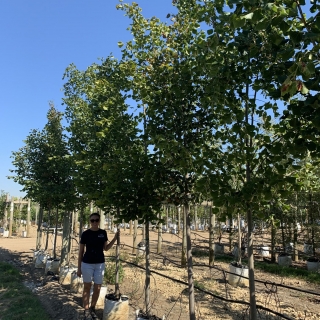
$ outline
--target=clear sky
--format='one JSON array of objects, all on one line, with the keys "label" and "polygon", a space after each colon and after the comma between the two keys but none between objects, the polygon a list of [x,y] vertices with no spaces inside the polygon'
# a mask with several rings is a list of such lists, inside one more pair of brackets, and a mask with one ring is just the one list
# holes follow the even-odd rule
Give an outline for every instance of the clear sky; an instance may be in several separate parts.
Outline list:
[{"label": "clear sky", "polygon": [[[23,146],[23,141],[32,129],[42,129],[46,123],[46,116],[49,106],[49,101],[53,101],[57,109],[64,111],[61,104],[64,69],[72,62],[80,69],[84,69],[93,63],[100,57],[105,57],[112,53],[118,58],[120,51],[117,45],[118,41],[126,41],[132,38],[127,29],[131,21],[122,12],[116,9],[118,0],[9,0],[0,2],[0,45],[1,51],[0,70],[0,190],[7,192],[12,196],[24,196],[20,191],[22,187],[7,178],[12,167],[11,153]],[[167,14],[174,11],[170,0],[140,0],[136,1],[142,9],[145,17],[156,16],[164,21]]]}]

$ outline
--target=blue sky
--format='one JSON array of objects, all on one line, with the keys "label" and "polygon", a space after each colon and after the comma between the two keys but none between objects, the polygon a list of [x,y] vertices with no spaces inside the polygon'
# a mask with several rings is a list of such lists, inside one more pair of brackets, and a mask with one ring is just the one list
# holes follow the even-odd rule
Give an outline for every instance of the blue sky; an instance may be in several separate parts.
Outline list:
[{"label": "blue sky", "polygon": [[[126,41],[132,38],[130,33],[126,30],[130,22],[123,12],[116,10],[117,0],[34,0],[30,1],[22,0],[0,1],[0,33],[1,51],[0,68],[1,72],[0,83],[0,190],[7,192],[12,196],[24,196],[20,191],[22,187],[7,178],[12,167],[11,153],[23,146],[23,141],[32,129],[42,129],[46,123],[46,116],[49,106],[49,101],[53,101],[58,110],[64,111],[61,104],[63,80],[62,79],[64,71],[69,64],[73,63],[80,69],[84,69],[93,63],[100,57],[105,57],[112,53],[118,58],[120,51],[117,45],[118,41]],[[157,16],[164,21],[167,14],[175,11],[171,4],[172,0],[141,0],[137,2],[142,9],[145,17]]]}]

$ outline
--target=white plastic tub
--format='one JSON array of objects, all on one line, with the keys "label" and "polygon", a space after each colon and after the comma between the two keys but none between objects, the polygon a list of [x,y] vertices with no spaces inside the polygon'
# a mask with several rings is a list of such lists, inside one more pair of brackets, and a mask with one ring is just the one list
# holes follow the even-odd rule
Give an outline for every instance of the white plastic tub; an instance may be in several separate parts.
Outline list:
[{"label": "white plastic tub", "polygon": [[45,268],[46,264],[46,262],[49,257],[45,252],[39,251],[36,257],[35,262],[35,268]]},{"label": "white plastic tub", "polygon": [[105,298],[104,308],[103,315],[103,320],[128,320],[129,312],[129,300],[127,296],[122,296],[121,295],[120,300],[113,300],[109,299],[107,294]]},{"label": "white plastic tub", "polygon": [[228,274],[228,283],[233,286],[235,287],[239,286],[243,286],[248,287],[249,285],[249,270],[248,268],[243,266],[241,267],[233,266],[231,263],[229,266],[229,271],[232,272]]},{"label": "white plastic tub", "polygon": [[52,272],[56,274],[59,273],[59,268],[60,260],[58,259],[49,258],[48,260],[47,258],[45,269],[45,273],[46,275],[48,271]]},{"label": "white plastic tub", "polygon": [[77,268],[70,266],[65,266],[60,268],[59,279],[59,283],[63,285],[70,285],[71,283],[71,275],[72,273],[77,271]]},{"label": "white plastic tub", "polygon": [[78,276],[76,271],[75,271],[71,273],[71,277],[70,290],[72,293],[81,293],[83,290],[83,278]]},{"label": "white plastic tub", "polygon": [[[100,290],[99,296],[97,302],[96,307],[99,308],[103,309],[105,305],[105,298],[108,292],[107,287],[108,286],[102,286]],[[92,284],[90,291],[90,296],[89,301],[91,304],[91,301],[93,293],[93,286]]]},{"label": "white plastic tub", "polygon": [[269,255],[269,247],[267,246],[262,246],[260,247],[258,252],[260,256],[264,257],[268,257]]}]

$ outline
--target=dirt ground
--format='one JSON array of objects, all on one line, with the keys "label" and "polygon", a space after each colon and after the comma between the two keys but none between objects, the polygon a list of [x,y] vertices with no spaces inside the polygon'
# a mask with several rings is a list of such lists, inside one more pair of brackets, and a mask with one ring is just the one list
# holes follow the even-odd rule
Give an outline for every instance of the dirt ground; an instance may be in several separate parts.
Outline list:
[{"label": "dirt ground", "polygon": [[[71,293],[68,286],[60,285],[54,276],[48,276],[44,274],[44,269],[35,269],[32,259],[36,243],[36,230],[33,226],[30,238],[15,237],[9,238],[0,237],[0,260],[11,263],[18,267],[23,275],[25,283],[38,297],[52,319],[82,319],[81,295]],[[167,320],[188,320],[188,294],[186,286],[156,274],[156,272],[187,283],[187,269],[179,267],[181,241],[177,235],[165,233],[163,235],[162,256],[151,254],[152,265],[151,290],[152,313],[161,318],[165,314]],[[247,306],[222,300],[226,298],[230,300],[249,301],[249,293],[248,288],[232,287],[227,282],[224,270],[228,270],[228,263],[217,262],[213,270],[203,266],[194,267],[194,278],[198,286],[215,294],[215,298],[202,292],[195,291],[197,320],[232,319],[249,319]],[[283,284],[292,287],[310,291],[320,294],[319,288],[312,283],[292,278],[284,278],[272,275],[256,270],[255,278],[266,283],[256,283],[256,294],[257,304],[276,311],[284,315],[289,319],[320,319],[320,296],[271,285],[271,283]],[[124,280],[120,287],[121,293],[129,296],[130,306],[130,313],[129,320],[135,319],[135,310],[144,308],[144,271],[129,264],[123,263],[124,273]],[[126,231],[121,230],[121,245],[122,258],[127,261],[134,261],[143,266],[143,258],[137,258],[132,252],[132,236]],[[193,244],[197,241],[206,244],[208,235],[206,232],[193,233]],[[282,319],[274,314],[259,310],[258,319]],[[151,232],[151,251],[156,253],[157,232]],[[71,262],[76,265],[77,253],[77,244],[74,240],[71,257]],[[207,258],[194,257],[194,265],[207,264]],[[49,249],[52,250],[53,236],[49,236]],[[98,309],[98,314],[101,319],[103,309]],[[58,248],[61,244],[61,236],[57,240]],[[41,243],[43,248],[45,241],[44,236]],[[142,240],[141,229],[138,240]],[[109,286],[108,290],[114,290],[113,286]],[[112,238],[111,230],[108,238]],[[109,254],[113,254],[110,250]]]}]

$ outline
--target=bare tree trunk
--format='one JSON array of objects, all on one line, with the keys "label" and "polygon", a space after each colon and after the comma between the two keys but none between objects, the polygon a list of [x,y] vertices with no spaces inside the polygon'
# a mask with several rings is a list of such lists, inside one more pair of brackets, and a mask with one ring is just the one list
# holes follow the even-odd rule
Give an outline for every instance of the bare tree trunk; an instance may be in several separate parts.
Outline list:
[{"label": "bare tree trunk", "polygon": [[182,242],[181,259],[181,267],[186,267],[187,263],[187,259],[186,261],[187,255],[187,241],[186,218],[187,220],[185,205],[183,208],[183,231]]},{"label": "bare tree trunk", "polygon": [[72,212],[66,212],[64,216],[63,223],[63,235],[62,244],[61,255],[60,266],[64,266],[68,264],[69,260],[71,245],[70,237],[71,233],[72,216]]},{"label": "bare tree trunk", "polygon": [[242,261],[241,256],[241,249],[242,251],[241,242],[241,225],[240,218],[240,214],[239,211],[237,216],[238,228],[238,262],[240,265]]},{"label": "bare tree trunk", "polygon": [[48,218],[46,230],[47,230],[46,235],[45,251],[49,250],[48,249],[49,233],[49,226],[51,219],[51,208],[49,208],[48,213]]},{"label": "bare tree trunk", "polygon": [[103,210],[100,210],[100,229],[105,230],[105,214]]},{"label": "bare tree trunk", "polygon": [[[170,207],[166,206],[166,230],[168,230],[168,226],[169,214],[169,208]],[[173,220],[172,218],[172,222],[173,224]]]},{"label": "bare tree trunk", "polygon": [[43,207],[40,206],[39,211],[38,222],[37,231],[36,248],[37,251],[40,250],[41,246],[42,232],[42,227],[41,229],[43,217]]},{"label": "bare tree trunk", "polygon": [[253,229],[252,212],[249,206],[247,209],[248,231],[248,256],[249,278],[249,283],[250,305],[250,320],[257,320],[256,300],[255,291],[255,286],[254,265],[253,244],[253,233],[252,231]]},{"label": "bare tree trunk", "polygon": [[79,212],[80,211],[76,210],[74,215],[73,224],[73,234],[75,237],[78,233],[79,234],[78,222],[79,218]]},{"label": "bare tree trunk", "polygon": [[209,235],[209,265],[212,266],[214,265],[214,223],[215,221],[214,216],[212,212],[212,207],[210,207],[210,211]]},{"label": "bare tree trunk", "polygon": [[274,223],[274,219],[272,215],[271,222],[271,262],[275,263],[276,261],[275,249],[276,235],[276,229]]},{"label": "bare tree trunk", "polygon": [[138,222],[136,219],[134,222],[134,227],[133,242],[132,254],[136,254],[137,248],[137,228]]},{"label": "bare tree trunk", "polygon": [[184,221],[186,222],[184,225],[184,229],[186,230],[187,248],[188,273],[189,296],[189,310],[190,320],[196,320],[195,311],[195,301],[194,290],[193,269],[192,253],[191,240],[190,219],[189,205],[185,203],[184,208]]},{"label": "bare tree trunk", "polygon": [[10,210],[10,214],[9,229],[9,237],[12,236],[13,220],[14,203],[14,199],[15,198],[11,197]]},{"label": "bare tree trunk", "polygon": [[31,221],[30,217],[31,205],[31,201],[32,200],[28,199],[27,212],[27,230],[26,228],[27,233],[27,237],[30,237],[30,226],[31,222],[30,219]]},{"label": "bare tree trunk", "polygon": [[197,209],[197,205],[195,205],[194,208],[194,219],[195,223],[194,221],[195,227],[195,231],[198,231],[198,225],[197,221],[198,223]]},{"label": "bare tree trunk", "polygon": [[[158,229],[158,237],[157,250],[157,254],[161,254],[162,252],[162,223],[160,223]],[[161,218],[161,214],[159,212],[159,218]]]},{"label": "bare tree trunk", "polygon": [[[119,300],[120,298],[120,292],[119,281],[120,263],[120,239],[119,226],[118,224],[117,229],[118,233],[117,234],[116,253],[116,269],[115,286],[115,295]],[[118,215],[119,217],[120,210],[121,209],[117,208]]]},{"label": "bare tree trunk", "polygon": [[129,223],[130,229],[130,233],[128,234],[132,235],[133,233],[133,222],[131,219]]},{"label": "bare tree trunk", "polygon": [[150,297],[150,280],[151,276],[150,263],[150,252],[149,229],[149,221],[147,221],[145,225],[146,239],[145,237],[146,249],[146,270],[145,289],[145,301],[146,311],[147,315],[150,315],[151,308]]},{"label": "bare tree trunk", "polygon": [[55,225],[54,241],[53,250],[53,258],[56,259],[56,249],[57,237],[58,221],[58,205],[56,209]]},{"label": "bare tree trunk", "polygon": [[80,243],[82,233],[83,231],[83,226],[84,214],[84,210],[85,209],[81,208],[80,215],[79,231],[79,241]]},{"label": "bare tree trunk", "polygon": [[178,218],[178,222],[177,231],[180,235],[181,234],[180,230],[181,232],[181,208],[179,207],[175,207],[177,208],[176,212],[177,211]]}]

